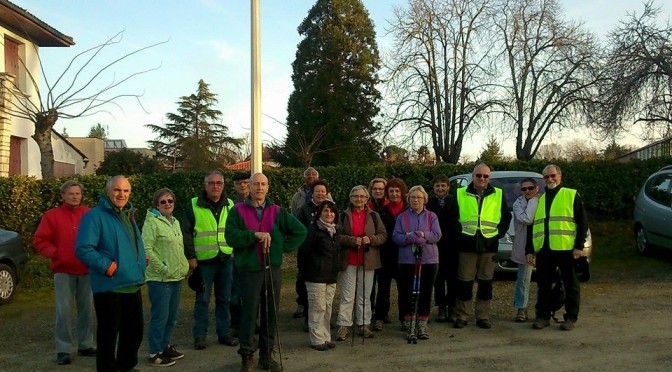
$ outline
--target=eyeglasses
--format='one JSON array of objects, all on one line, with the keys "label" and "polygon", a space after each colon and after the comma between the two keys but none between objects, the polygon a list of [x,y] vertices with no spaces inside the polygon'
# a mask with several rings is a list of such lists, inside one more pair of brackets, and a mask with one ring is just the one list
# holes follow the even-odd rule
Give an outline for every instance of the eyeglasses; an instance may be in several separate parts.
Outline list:
[{"label": "eyeglasses", "polygon": [[424,196],[410,196],[409,199],[412,200],[423,200],[424,198]]},{"label": "eyeglasses", "polygon": [[475,174],[475,177],[481,179],[479,178],[487,179],[491,176],[488,174]]},{"label": "eyeglasses", "polygon": [[174,202],[174,200],[172,199],[167,199],[163,200],[159,200],[161,201],[159,203],[162,205],[170,204],[171,206]]},{"label": "eyeglasses", "polygon": [[223,186],[224,183],[221,181],[209,181],[207,182],[208,186]]},{"label": "eyeglasses", "polygon": [[556,178],[557,175],[555,174],[550,174],[542,176],[545,178],[543,179]]},{"label": "eyeglasses", "polygon": [[364,199],[368,197],[365,195],[351,195],[351,198],[358,199]]},{"label": "eyeglasses", "polygon": [[529,186],[527,187],[521,187],[521,189],[519,189],[523,192],[535,190],[536,186]]}]

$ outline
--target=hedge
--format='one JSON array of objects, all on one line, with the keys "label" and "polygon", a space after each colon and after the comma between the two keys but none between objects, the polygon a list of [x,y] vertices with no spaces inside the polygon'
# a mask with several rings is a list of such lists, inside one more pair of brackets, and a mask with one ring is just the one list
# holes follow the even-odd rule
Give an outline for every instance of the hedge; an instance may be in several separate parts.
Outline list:
[{"label": "hedge", "polygon": [[[563,172],[563,184],[578,189],[581,194],[590,217],[597,219],[619,219],[630,218],[634,204],[634,197],[648,176],[665,165],[672,164],[672,158],[643,161],[634,161],[624,164],[605,161],[581,162],[575,163],[557,162]],[[21,234],[27,251],[32,252],[31,239],[42,212],[60,204],[59,186],[67,179],[37,180],[31,177],[15,176],[0,180],[0,228],[17,231]],[[443,173],[449,176],[472,172],[473,164],[464,165],[438,164],[434,166],[425,166],[409,164],[395,164],[386,166],[381,164],[365,167],[341,166],[319,167],[320,177],[329,183],[332,195],[340,207],[347,206],[349,189],[358,184],[368,185],[369,180],[376,177],[400,177],[409,185],[422,185],[430,191],[433,176]],[[132,187],[131,202],[138,210],[138,221],[144,221],[146,209],[150,207],[153,191],[163,187],[169,187],[175,192],[178,205],[174,214],[180,218],[184,207],[190,198],[201,192],[204,173],[181,173],[161,174],[137,175],[129,177]],[[302,183],[302,168],[280,168],[265,171],[270,181],[270,197],[277,203],[286,207],[290,205],[292,195]],[[85,186],[83,204],[95,206],[108,176],[80,176],[74,178]],[[540,172],[547,163],[538,161],[491,164],[493,170],[524,170]],[[224,171],[227,193],[233,193],[231,173]]]}]

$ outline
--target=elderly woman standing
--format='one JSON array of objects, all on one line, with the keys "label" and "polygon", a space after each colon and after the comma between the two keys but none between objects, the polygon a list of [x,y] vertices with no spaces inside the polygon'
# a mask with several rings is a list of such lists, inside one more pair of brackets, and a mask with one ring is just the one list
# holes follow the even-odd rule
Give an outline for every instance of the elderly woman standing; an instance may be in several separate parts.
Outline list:
[{"label": "elderly woman standing", "polygon": [[513,304],[517,311],[515,318],[515,322],[526,322],[528,319],[527,309],[534,258],[534,250],[532,244],[532,227],[539,200],[539,189],[534,179],[530,178],[526,178],[521,181],[521,189],[522,195],[517,198],[513,205],[513,210],[515,234],[512,247],[511,260],[516,263],[518,267]]},{"label": "elderly woman standing", "polygon": [[179,222],[173,215],[175,196],[171,189],[163,188],[155,192],[153,196],[153,202],[154,208],[149,208],[142,232],[142,236],[145,249],[149,261],[146,271],[146,279],[151,307],[151,316],[148,333],[149,345],[149,364],[159,366],[167,366],[175,364],[175,360],[184,357],[170,342],[177,320],[181,291],[181,281],[186,277],[189,267],[188,262],[184,254],[183,239]]},{"label": "elderly woman standing", "polygon": [[[374,337],[370,327],[371,314],[370,293],[372,288],[374,270],[381,267],[379,248],[387,239],[387,234],[378,214],[365,206],[370,196],[365,186],[357,185],[350,191],[350,208],[346,209],[339,218],[342,230],[340,241],[342,248],[347,250],[343,258],[342,267],[343,273],[339,279],[340,295],[340,304],[337,325],[339,325],[337,341],[345,341],[355,320],[360,328],[360,335],[369,338]],[[353,305],[356,310],[353,320]]]},{"label": "elderly woman standing", "polygon": [[427,324],[430,312],[432,290],[438,269],[439,261],[437,243],[442,235],[437,215],[425,208],[428,199],[428,195],[422,186],[413,186],[409,191],[408,196],[409,208],[397,217],[393,235],[393,242],[399,246],[399,273],[400,313],[404,315],[406,327],[410,337],[412,331],[408,326],[414,311],[412,298],[416,254],[420,254],[421,260],[421,269],[420,292],[418,298],[418,319],[417,338],[423,340],[429,339]]},{"label": "elderly woman standing", "polygon": [[336,346],[331,340],[330,328],[333,300],[335,294],[337,277],[341,264],[339,259],[340,249],[339,234],[336,223],[337,223],[338,210],[335,204],[329,200],[325,200],[317,206],[317,212],[312,224],[308,228],[308,234],[298,253],[298,264],[306,284],[308,301],[307,314],[311,347],[316,350],[323,351],[330,349]]}]

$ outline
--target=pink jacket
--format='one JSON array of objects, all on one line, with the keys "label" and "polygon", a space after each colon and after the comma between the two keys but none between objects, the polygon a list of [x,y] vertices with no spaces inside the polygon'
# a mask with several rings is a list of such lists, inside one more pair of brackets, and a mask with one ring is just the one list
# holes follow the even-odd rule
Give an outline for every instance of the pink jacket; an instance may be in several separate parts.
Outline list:
[{"label": "pink jacket", "polygon": [[75,243],[81,217],[91,209],[82,205],[76,208],[64,204],[59,207],[48,210],[44,213],[35,233],[33,237],[33,247],[41,254],[51,260],[50,268],[53,273],[62,273],[74,275],[83,275],[88,273],[88,269],[75,255]]}]

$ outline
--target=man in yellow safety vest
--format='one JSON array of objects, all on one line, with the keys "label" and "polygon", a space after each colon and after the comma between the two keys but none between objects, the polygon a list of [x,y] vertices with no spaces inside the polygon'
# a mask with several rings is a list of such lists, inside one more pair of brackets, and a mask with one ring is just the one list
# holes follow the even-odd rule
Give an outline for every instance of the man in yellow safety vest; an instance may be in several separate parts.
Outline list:
[{"label": "man in yellow safety vest", "polygon": [[201,350],[207,347],[206,341],[209,315],[210,294],[214,286],[216,329],[219,343],[229,346],[238,346],[238,340],[231,335],[230,312],[230,301],[234,261],[232,257],[233,250],[226,241],[225,232],[226,221],[230,210],[234,205],[224,192],[224,180],[221,172],[213,171],[206,176],[204,182],[204,190],[200,196],[192,198],[186,207],[181,226],[184,239],[184,245],[185,255],[189,263],[190,270],[197,270],[203,280],[205,290],[195,295],[193,333],[195,350]]},{"label": "man in yellow safety vest", "polygon": [[[537,271],[538,295],[536,310],[536,318],[533,324],[533,329],[542,329],[550,325],[552,294],[552,286],[556,275],[556,270],[559,268],[566,295],[565,304],[565,319],[560,328],[567,331],[572,330],[578,318],[580,299],[580,283],[574,269],[574,260],[581,257],[588,230],[587,217],[583,203],[577,191],[561,185],[562,177],[561,169],[556,165],[551,164],[545,167],[542,173],[546,184],[546,191],[540,198],[535,215],[532,233],[532,242],[534,247]],[[533,260],[528,255],[528,261]]]}]

